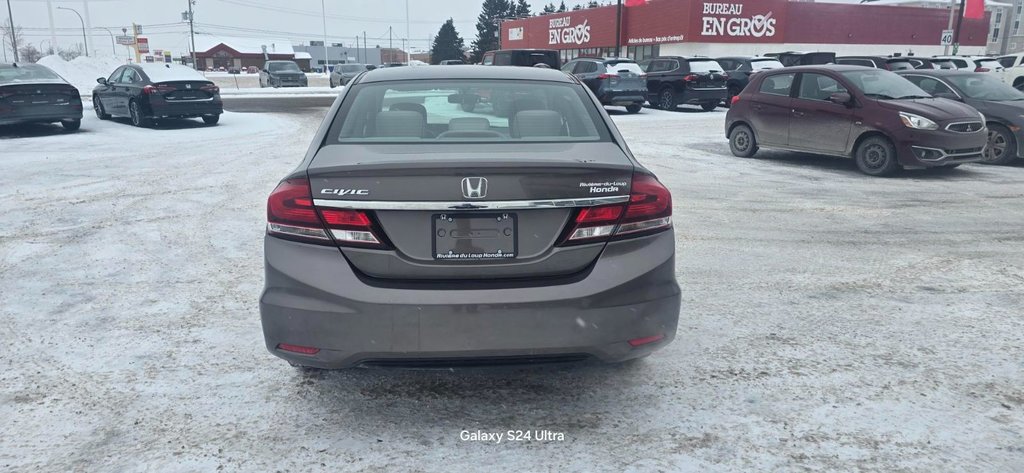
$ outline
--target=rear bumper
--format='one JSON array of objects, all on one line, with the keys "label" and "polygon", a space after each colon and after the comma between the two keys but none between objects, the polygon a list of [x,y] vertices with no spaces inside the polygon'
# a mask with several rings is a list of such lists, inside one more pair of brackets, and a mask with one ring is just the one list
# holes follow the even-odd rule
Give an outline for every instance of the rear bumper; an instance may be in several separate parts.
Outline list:
[{"label": "rear bumper", "polygon": [[625,105],[642,104],[646,102],[647,90],[616,91],[614,90],[604,90],[597,96],[603,105]]},{"label": "rear bumper", "polygon": [[684,95],[680,98],[679,103],[682,104],[699,104],[709,102],[723,101],[727,99],[728,95],[728,90],[724,87],[720,88],[698,89],[687,89]]},{"label": "rear bumper", "polygon": [[983,151],[988,142],[987,135],[987,129],[979,132],[967,134],[953,134],[941,131],[926,131],[916,132],[907,140],[897,142],[898,159],[903,168],[914,169],[928,168],[976,162],[983,160]]},{"label": "rear bumper", "polygon": [[63,110],[50,110],[39,112],[16,112],[12,114],[0,116],[0,126],[28,123],[52,123],[62,121],[81,120],[83,116],[82,110],[74,110],[70,106]]},{"label": "rear bumper", "polygon": [[223,103],[220,99],[211,101],[177,102],[169,102],[165,101],[157,103],[150,102],[150,109],[152,117],[197,117],[205,115],[217,115],[223,113]]},{"label": "rear bumper", "polygon": [[[326,368],[343,368],[381,360],[398,361],[540,357],[583,355],[610,363],[643,356],[668,344],[675,336],[681,300],[675,278],[673,233],[666,232],[652,236],[610,244],[586,277],[563,285],[465,290],[455,284],[446,289],[425,286],[421,289],[372,286],[355,274],[336,248],[314,246],[266,237],[266,287],[259,303],[267,348],[277,356],[302,365]],[[281,343],[320,348],[319,353],[309,356],[278,350]],[[662,336],[657,342],[634,347],[628,341],[651,336]]]}]

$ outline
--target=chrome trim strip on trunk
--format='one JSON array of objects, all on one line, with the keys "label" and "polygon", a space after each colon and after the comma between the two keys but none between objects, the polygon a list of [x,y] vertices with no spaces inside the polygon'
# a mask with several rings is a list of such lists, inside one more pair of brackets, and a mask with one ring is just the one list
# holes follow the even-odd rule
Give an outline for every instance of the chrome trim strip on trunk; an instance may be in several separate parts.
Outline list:
[{"label": "chrome trim strip on trunk", "polygon": [[347,209],[372,210],[414,210],[435,211],[458,210],[520,210],[562,208],[583,207],[592,207],[611,204],[624,203],[629,200],[629,196],[608,196],[604,197],[538,200],[506,201],[438,202],[396,201],[362,201],[314,199],[314,205],[323,207]]}]

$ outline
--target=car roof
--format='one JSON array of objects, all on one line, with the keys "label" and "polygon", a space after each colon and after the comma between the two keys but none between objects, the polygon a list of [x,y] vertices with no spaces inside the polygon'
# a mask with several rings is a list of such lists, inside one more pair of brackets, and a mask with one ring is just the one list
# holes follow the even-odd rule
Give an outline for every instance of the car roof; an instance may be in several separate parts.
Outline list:
[{"label": "car roof", "polygon": [[826,65],[815,65],[795,66],[778,69],[773,69],[759,73],[764,75],[773,74],[781,72],[790,73],[831,71],[834,72],[859,71],[877,71],[881,70],[863,66],[849,65],[828,64]]},{"label": "car roof", "polygon": [[490,66],[469,65],[458,68],[446,68],[434,66],[385,68],[370,71],[361,76],[360,83],[415,80],[471,79],[494,80],[531,80],[570,83],[576,82],[568,75],[557,69],[532,67],[510,66]]},{"label": "car roof", "polygon": [[859,55],[857,56],[837,56],[836,59],[876,59],[881,60],[896,59],[900,58],[891,58],[883,56]]},{"label": "car roof", "polygon": [[675,56],[668,55],[664,56],[659,56],[648,58],[649,59],[667,59],[684,60],[688,61],[695,60],[699,61],[704,60],[713,61],[717,61],[718,58],[711,57],[705,56]]},{"label": "car roof", "polygon": [[894,71],[896,73],[902,75],[908,75],[913,74],[938,77],[965,76],[970,76],[974,77],[978,74],[969,69],[960,70],[952,69],[916,69],[912,70]]}]

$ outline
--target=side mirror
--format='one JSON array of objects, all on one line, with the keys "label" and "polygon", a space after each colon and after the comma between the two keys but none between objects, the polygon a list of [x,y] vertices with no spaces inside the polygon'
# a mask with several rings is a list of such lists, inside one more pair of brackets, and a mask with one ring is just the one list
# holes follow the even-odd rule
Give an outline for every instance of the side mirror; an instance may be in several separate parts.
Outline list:
[{"label": "side mirror", "polygon": [[107,79],[103,77],[101,77],[96,79],[97,83],[101,84],[102,85],[107,85]]},{"label": "side mirror", "polygon": [[852,100],[852,96],[848,93],[840,92],[829,95],[828,101],[836,104],[845,105],[849,105]]},{"label": "side mirror", "polygon": [[956,94],[948,92],[940,92],[932,94],[934,97],[943,98],[958,101],[960,101],[960,99]]},{"label": "side mirror", "polygon": [[376,69],[378,68],[374,65],[367,65],[366,68],[366,70],[371,71]]}]

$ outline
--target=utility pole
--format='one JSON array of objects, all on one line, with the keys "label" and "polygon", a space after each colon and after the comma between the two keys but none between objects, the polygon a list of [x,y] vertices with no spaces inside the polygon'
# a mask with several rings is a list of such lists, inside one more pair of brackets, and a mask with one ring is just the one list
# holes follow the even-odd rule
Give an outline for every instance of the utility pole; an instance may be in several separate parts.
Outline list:
[{"label": "utility pole", "polygon": [[[92,33],[91,18],[89,10],[89,0],[83,0],[83,8],[85,28],[89,33],[90,40],[93,35]],[[94,54],[98,54],[98,51],[95,50],[95,43],[93,43],[94,47]]]},{"label": "utility pole", "polygon": [[[365,48],[368,52],[368,48],[366,38],[366,33],[364,30],[363,35],[363,42],[364,50]],[[365,54],[364,55],[365,57]]]},{"label": "utility pole", "polygon": [[[410,31],[410,22],[409,5],[409,1],[407,0],[405,1],[406,13],[406,33],[405,38],[411,38]],[[408,65],[410,61],[409,54],[406,50],[406,64]],[[405,48],[403,45],[403,51]],[[411,41],[410,44],[411,47]]]},{"label": "utility pole", "polygon": [[623,5],[622,0],[618,0],[617,5],[616,26],[616,30],[615,57],[619,57],[621,54],[621,43],[622,45],[621,36],[622,14]]},{"label": "utility pole", "polygon": [[52,0],[46,0],[47,9],[49,24],[49,29],[51,37],[51,44],[56,45],[57,43],[54,20]]},{"label": "utility pole", "polygon": [[392,60],[388,62],[394,62],[393,53],[392,27],[390,25],[389,28],[389,52],[388,50],[389,55],[389,59],[391,59]]},{"label": "utility pole", "polygon": [[357,62],[360,63],[364,64],[366,63],[360,60],[361,53],[359,44],[361,43],[359,41],[360,39],[358,35],[354,38],[356,39],[356,44]]},{"label": "utility pole", "polygon": [[327,38],[326,13],[325,5],[325,1],[321,0],[322,6],[323,35],[324,59],[324,63],[323,72],[328,74],[329,68],[329,59],[327,47],[328,47]]},{"label": "utility pole", "polygon": [[188,17],[190,30],[191,52],[192,61],[194,69],[198,71],[199,67],[197,63],[194,29],[194,20],[193,5],[196,0],[187,0],[188,4]]},{"label": "utility pole", "polygon": [[[954,8],[956,4],[957,0],[950,0],[949,12],[947,30],[952,30],[954,22]],[[950,45],[944,45],[944,51],[943,55],[949,55],[950,49]]]},{"label": "utility pole", "polygon": [[7,6],[10,25],[10,29],[12,46],[12,50],[13,54],[14,62],[18,62],[18,57],[17,42],[14,25],[13,16],[11,8],[10,0],[7,0]]},{"label": "utility pole", "polygon": [[959,50],[960,37],[960,33],[962,28],[963,18],[966,0],[960,0],[959,13],[953,40],[953,54],[958,54]]}]

